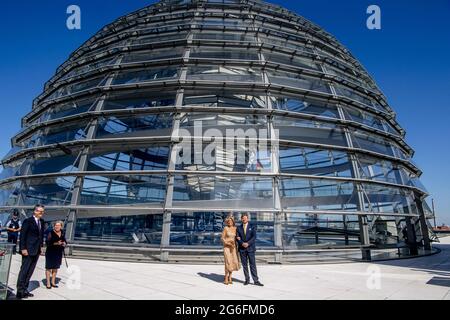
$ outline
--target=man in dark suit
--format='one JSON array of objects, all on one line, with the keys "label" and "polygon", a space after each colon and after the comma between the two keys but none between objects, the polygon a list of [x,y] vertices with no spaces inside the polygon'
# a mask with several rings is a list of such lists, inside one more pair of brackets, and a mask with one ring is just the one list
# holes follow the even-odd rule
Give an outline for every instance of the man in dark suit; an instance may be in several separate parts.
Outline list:
[{"label": "man in dark suit", "polygon": [[17,283],[17,292],[16,297],[20,299],[34,296],[28,290],[29,283],[40,255],[43,244],[44,226],[44,221],[42,218],[45,210],[43,205],[35,205],[34,212],[32,217],[28,218],[23,221],[20,236],[20,251],[22,255],[22,262]]},{"label": "man in dark suit", "polygon": [[264,285],[259,281],[257,274],[256,261],[255,257],[256,245],[255,246],[256,238],[256,226],[249,223],[249,218],[247,213],[243,213],[241,216],[241,220],[242,224],[237,228],[237,239],[239,246],[239,251],[244,272],[245,278],[244,285],[248,285],[250,280],[248,269],[248,265],[250,264],[250,269],[253,280],[255,285],[262,286]]}]

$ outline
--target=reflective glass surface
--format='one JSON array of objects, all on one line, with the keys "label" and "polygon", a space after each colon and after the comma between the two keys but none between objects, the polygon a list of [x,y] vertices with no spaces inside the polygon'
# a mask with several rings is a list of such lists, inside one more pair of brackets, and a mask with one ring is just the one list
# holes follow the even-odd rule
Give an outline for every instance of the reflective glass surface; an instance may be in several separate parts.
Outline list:
[{"label": "reflective glass surface", "polygon": [[83,189],[81,195],[81,204],[92,205],[112,205],[139,204],[152,203],[162,205],[165,199],[166,181],[166,177],[158,175],[147,175],[143,176],[133,175],[128,175],[124,176],[85,176],[83,183]]},{"label": "reflective glass surface", "polygon": [[77,219],[76,226],[75,240],[80,241],[104,242],[117,243],[125,243],[142,244],[159,245],[161,240],[162,228],[163,221],[162,214],[140,214],[140,215],[108,217],[86,218]]},{"label": "reflective glass surface", "polygon": [[311,246],[335,246],[360,245],[359,232],[359,224],[357,215],[321,215],[307,214],[287,213],[283,215],[281,220],[282,228],[283,248],[288,249],[299,249]]}]

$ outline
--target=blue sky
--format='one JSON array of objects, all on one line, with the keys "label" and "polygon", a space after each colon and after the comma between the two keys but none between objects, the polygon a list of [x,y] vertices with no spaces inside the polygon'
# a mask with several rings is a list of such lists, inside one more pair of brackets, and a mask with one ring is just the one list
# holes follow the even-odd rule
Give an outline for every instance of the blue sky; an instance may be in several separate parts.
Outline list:
[{"label": "blue sky", "polygon": [[[406,141],[417,151],[413,159],[424,172],[421,179],[435,201],[439,223],[450,223],[450,142],[450,62],[450,0],[421,1],[401,0],[325,0],[303,1],[277,0],[272,1],[294,11],[324,28],[344,44],[372,75],[396,112],[401,126],[407,131]],[[31,108],[31,102],[42,91],[44,83],[54,74],[56,68],[66,60],[70,53],[106,24],[127,13],[138,9],[154,2],[141,0],[73,0],[69,1],[63,0],[18,0],[2,2],[0,9],[0,33],[1,37],[0,64],[0,106],[2,111],[0,131],[0,156],[6,155],[10,147],[10,139],[20,128],[20,120]],[[72,4],[80,5],[82,13],[82,30],[70,32],[66,27],[66,8]],[[371,3],[381,7],[382,30],[368,30],[366,26],[366,9]]]}]

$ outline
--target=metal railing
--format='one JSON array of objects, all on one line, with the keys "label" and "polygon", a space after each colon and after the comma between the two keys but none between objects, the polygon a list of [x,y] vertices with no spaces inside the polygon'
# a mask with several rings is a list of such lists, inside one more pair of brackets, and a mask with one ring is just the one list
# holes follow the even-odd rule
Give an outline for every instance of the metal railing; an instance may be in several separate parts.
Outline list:
[{"label": "metal railing", "polygon": [[8,295],[8,283],[10,268],[11,264],[12,252],[14,245],[4,242],[0,242],[0,300],[6,300]]}]

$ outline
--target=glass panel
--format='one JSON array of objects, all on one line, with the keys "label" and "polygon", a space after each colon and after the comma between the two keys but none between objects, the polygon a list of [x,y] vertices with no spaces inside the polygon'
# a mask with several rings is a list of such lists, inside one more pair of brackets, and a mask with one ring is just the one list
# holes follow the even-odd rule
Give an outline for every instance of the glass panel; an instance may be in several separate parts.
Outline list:
[{"label": "glass panel", "polygon": [[75,241],[113,242],[116,243],[126,243],[143,244],[160,245],[162,232],[163,218],[163,214],[151,214],[149,215],[140,215],[120,216],[108,217],[86,218],[80,218],[76,220],[75,237]]},{"label": "glass panel", "polygon": [[116,76],[112,82],[112,85],[118,85],[135,83],[148,82],[157,80],[168,79],[176,79],[178,76],[178,72],[177,68],[173,67],[166,67],[162,68],[151,68],[143,70],[137,71],[122,71]]},{"label": "glass panel", "polygon": [[81,197],[81,204],[91,205],[114,205],[137,204],[153,203],[162,205],[165,199],[166,187],[166,176],[154,175],[142,176],[132,175],[126,176],[86,176],[84,179]]},{"label": "glass panel", "polygon": [[294,112],[328,117],[335,118],[339,118],[339,114],[336,106],[322,102],[291,97],[285,96],[280,96],[273,95],[269,96],[270,101],[271,99],[273,109],[284,110]]},{"label": "glass panel", "polygon": [[36,131],[30,136],[22,137],[16,140],[16,146],[11,149],[5,157],[9,157],[15,154],[24,149],[33,147],[38,146],[38,140],[41,136],[40,131]]},{"label": "glass panel", "polygon": [[[67,124],[62,124],[54,125],[45,129],[43,135],[36,135],[36,146],[40,146],[59,143],[64,142],[77,140],[81,140],[86,138],[88,127],[88,121],[84,120]],[[30,148],[33,145],[29,145]]]},{"label": "glass panel", "polygon": [[[223,224],[224,218],[230,214],[227,212],[193,212],[189,213],[172,213],[172,219],[170,237],[170,245],[193,245],[222,246],[221,235],[224,226]],[[250,222],[258,229],[258,235],[256,239],[256,245],[259,247],[270,246],[274,246],[273,227],[273,213],[250,213]],[[240,225],[240,214],[234,213],[236,225]]]},{"label": "glass panel", "polygon": [[95,100],[79,100],[81,101],[67,102],[69,103],[58,104],[55,106],[51,107],[48,111],[44,112],[41,116],[31,122],[32,123],[38,123],[70,116],[86,112],[93,109],[95,105],[93,105]]},{"label": "glass panel", "polygon": [[[184,23],[183,21],[180,23],[182,24],[178,23],[174,25],[168,25],[167,22],[163,22],[158,25],[160,26],[155,26],[154,24],[150,26],[145,26],[144,28],[135,30],[145,36],[161,36],[162,34],[169,33],[173,34],[173,32],[184,32],[190,29],[191,29],[191,24],[188,22]],[[190,18],[189,21],[191,20]]]},{"label": "glass panel", "polygon": [[34,174],[57,173],[57,172],[64,173],[78,171],[78,150],[76,153],[69,155],[60,155],[58,156],[54,154],[47,157],[35,159],[34,161],[30,161],[30,172],[27,174]]},{"label": "glass panel", "polygon": [[372,184],[363,184],[365,203],[365,210],[370,212],[379,213],[415,214],[417,214],[417,208],[408,205],[414,203],[414,197],[411,191],[387,186]]},{"label": "glass panel", "polygon": [[26,174],[26,171],[28,167],[29,162],[22,158],[18,160],[11,163],[5,164],[3,164],[3,169],[1,173],[0,174],[0,180],[2,180],[17,176],[21,176]]},{"label": "glass panel", "polygon": [[140,136],[171,136],[171,129],[173,122],[173,114],[163,113],[159,113],[157,114],[151,114],[147,115],[130,117],[128,116],[112,116],[100,119],[96,135],[97,138],[131,137]]},{"label": "glass panel", "polygon": [[411,186],[416,186],[416,182],[418,182],[418,187],[421,188],[423,187],[418,180],[416,176],[407,169],[401,166],[396,166],[391,162],[386,160],[363,156],[364,155],[357,155],[358,160],[361,178],[367,179],[398,184],[403,184]]},{"label": "glass panel", "polygon": [[397,157],[401,159],[408,159],[407,155],[398,147],[392,142],[390,142],[380,137],[374,135],[370,135],[362,132],[354,131],[352,133],[352,140],[355,147],[375,152],[383,154],[390,156]]},{"label": "glass panel", "polygon": [[282,236],[283,248],[288,249],[300,249],[312,245],[316,247],[320,245],[328,247],[331,246],[360,245],[360,235],[358,217],[357,215],[323,215],[307,214],[287,213],[283,215],[282,224]]},{"label": "glass panel", "polygon": [[256,68],[248,67],[226,66],[193,66],[188,69],[187,78],[189,80],[202,80],[225,81],[231,81],[254,82],[262,82],[262,75],[260,70]]},{"label": "glass panel", "polygon": [[71,84],[62,86],[62,87],[51,94],[51,95],[44,99],[44,101],[47,101],[63,97],[77,93],[86,90],[94,88],[102,85],[104,78],[105,80],[105,75],[100,77],[94,78],[89,80],[78,82]]},{"label": "glass panel", "polygon": [[236,108],[265,108],[265,96],[258,96],[243,94],[235,94],[229,93],[223,92],[225,93],[211,94],[211,93],[202,95],[198,94],[190,93],[185,93],[183,105],[185,106],[213,107]]},{"label": "glass panel", "polygon": [[271,159],[270,147],[260,148],[257,146],[250,148],[248,144],[220,140],[217,140],[212,144],[208,142],[190,141],[192,143],[179,144],[174,147],[178,149],[176,161],[176,170],[203,171],[216,171],[239,172],[271,172],[272,168]]},{"label": "glass panel", "polygon": [[66,176],[62,177],[52,177],[36,178],[24,181],[24,183],[20,192],[21,205],[30,205],[32,206],[38,203],[46,205],[69,205],[71,201],[73,187],[76,177],[72,176]]},{"label": "glass panel", "polygon": [[296,88],[300,88],[305,89],[311,91],[315,91],[325,93],[331,93],[331,90],[328,84],[322,80],[310,77],[304,76],[300,73],[296,73],[288,72],[277,70],[266,70],[269,77],[270,83],[277,84],[283,86],[288,86]]},{"label": "glass panel", "polygon": [[170,245],[199,245],[222,246],[221,235],[224,225],[223,220],[230,214],[225,212],[194,212],[190,213],[172,213],[171,217],[170,238]]},{"label": "glass panel", "polygon": [[142,37],[136,39],[132,41],[132,44],[135,45],[153,43],[163,42],[167,41],[178,40],[186,39],[187,37],[187,33],[185,32],[180,32],[182,33],[172,34],[168,34],[161,36],[154,36],[154,35]]},{"label": "glass panel", "polygon": [[258,53],[256,51],[252,52],[247,50],[231,50],[227,49],[223,50],[215,48],[209,48],[201,47],[199,48],[192,48],[190,54],[190,58],[216,59],[222,59],[245,60],[249,60],[258,61],[259,59]]},{"label": "glass panel", "polygon": [[367,96],[363,96],[363,94],[362,93],[358,93],[350,89],[340,85],[336,84],[334,84],[334,86],[336,90],[336,94],[342,96],[346,97],[359,102],[379,111],[386,112],[386,111],[379,103],[372,99]]},{"label": "glass panel", "polygon": [[22,183],[20,181],[16,181],[11,183],[0,185],[0,205],[7,206],[13,206],[17,204],[21,189],[21,187]]},{"label": "glass panel", "polygon": [[[240,20],[230,19],[210,18],[206,18],[202,19],[196,19],[198,24],[205,26],[221,26],[219,27],[228,26],[249,26],[248,22]],[[220,1],[221,4],[224,1]]]},{"label": "glass panel", "polygon": [[279,151],[280,172],[287,173],[311,175],[325,176],[352,177],[352,167],[350,162],[346,153],[337,151],[316,149],[312,148],[280,146]]},{"label": "glass panel", "polygon": [[344,114],[346,119],[360,123],[382,131],[390,133],[401,136],[401,133],[395,129],[383,119],[372,114],[355,108],[343,107]]},{"label": "glass panel", "polygon": [[193,207],[201,206],[202,207],[235,209],[244,208],[273,208],[273,192],[272,179],[264,177],[233,177],[215,176],[193,175],[176,175],[174,182],[173,207],[185,207],[183,206]]},{"label": "glass panel", "polygon": [[410,186],[415,187],[427,193],[429,193],[428,192],[424,185],[420,181],[418,176],[404,167],[400,167],[399,171],[402,176],[403,182],[406,185]]},{"label": "glass panel", "polygon": [[298,67],[306,69],[322,71],[319,65],[313,62],[309,59],[296,55],[287,55],[276,53],[265,51],[262,52],[266,61],[270,62],[279,63],[290,66]]},{"label": "glass panel", "polygon": [[355,74],[349,75],[348,73],[328,65],[326,69],[326,72],[333,75],[337,76],[353,83],[366,88],[371,89],[371,87],[364,81],[355,77]]},{"label": "glass panel", "polygon": [[104,111],[111,110],[129,109],[146,108],[158,107],[173,106],[175,103],[175,92],[171,93],[157,93],[159,94],[151,93],[147,93],[145,97],[139,98],[134,97],[126,98],[116,98],[112,97],[105,101],[103,108]]},{"label": "glass panel", "polygon": [[143,51],[134,52],[128,53],[130,54],[125,55],[122,61],[123,64],[130,63],[141,62],[155,60],[165,59],[178,58],[182,58],[184,51],[184,47],[177,47],[168,49],[160,50],[154,50],[142,52]]},{"label": "glass panel", "polygon": [[282,177],[280,191],[282,207],[286,209],[309,210],[357,210],[358,202],[357,192],[352,182],[344,182],[328,180],[319,180],[288,177]]},{"label": "glass panel", "polygon": [[405,245],[406,221],[404,217],[386,216],[368,216],[370,241],[378,247],[386,247],[388,246],[395,247],[398,245]]},{"label": "glass panel", "polygon": [[109,50],[109,52],[113,52],[115,53],[119,51],[118,47],[119,48],[126,46],[128,43],[128,39],[123,40],[121,41],[117,41],[117,39],[112,38],[108,39],[105,39],[105,41],[99,41],[93,44],[91,48],[86,53],[82,55],[85,58],[81,61],[86,61],[86,59],[92,59],[93,57],[100,56],[104,56]]},{"label": "glass panel", "polygon": [[376,116],[358,109],[356,109],[345,107],[347,108],[343,108],[344,113],[346,119],[360,123],[374,128],[382,131],[386,131],[385,130],[383,126],[382,119]]},{"label": "glass panel", "polygon": [[222,40],[227,41],[256,42],[256,38],[253,36],[242,33],[241,34],[227,33],[209,33],[204,32],[200,33],[196,33],[194,34],[194,38],[195,40],[199,39],[208,40]]},{"label": "glass panel", "polygon": [[94,148],[90,154],[87,170],[90,171],[126,171],[139,170],[143,171],[156,170],[163,170],[167,169],[168,164],[169,150],[169,146],[160,146],[140,147],[127,146],[125,147],[121,147],[119,151],[117,147],[102,147]]},{"label": "glass panel", "polygon": [[279,137],[280,139],[297,141],[302,142],[317,143],[331,145],[347,146],[347,145],[344,133],[340,128],[335,128],[335,124],[321,122],[317,121],[292,118],[277,116],[273,116],[273,124],[275,129],[279,130]]},{"label": "glass panel", "polygon": [[215,113],[195,112],[190,113],[185,113],[180,120],[180,128],[186,128],[197,127],[201,124],[203,129],[213,128],[221,130],[225,133],[225,127],[239,129],[239,128],[267,129],[267,117],[265,116],[249,114],[221,114]]},{"label": "glass panel", "polygon": [[88,63],[87,65],[83,65],[74,69],[73,69],[60,79],[62,80],[74,77],[94,70],[99,69],[106,66],[110,66],[114,65],[117,59],[116,55],[115,57],[110,57],[92,62]]},{"label": "glass panel", "polygon": [[307,53],[305,54],[310,54],[314,53],[312,49],[305,46],[303,43],[295,42],[288,41],[287,39],[277,38],[269,36],[264,36],[260,34],[259,33],[259,37],[261,41],[265,44],[275,45],[284,49],[288,48],[296,50],[302,52],[299,54]]}]

